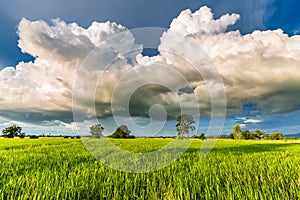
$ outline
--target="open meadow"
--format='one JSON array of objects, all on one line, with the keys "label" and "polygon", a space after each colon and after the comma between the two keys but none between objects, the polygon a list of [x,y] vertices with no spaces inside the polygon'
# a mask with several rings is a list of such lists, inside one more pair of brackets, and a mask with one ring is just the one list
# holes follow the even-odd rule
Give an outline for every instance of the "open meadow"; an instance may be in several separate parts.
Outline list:
[{"label": "open meadow", "polygon": [[[300,141],[295,140],[281,141],[253,141],[219,140],[214,149],[203,160],[199,156],[199,152],[202,142],[201,140],[194,140],[190,148],[183,156],[167,167],[154,172],[144,173],[128,173],[114,170],[98,161],[87,151],[79,139],[50,138],[28,139],[8,139],[0,138],[0,199],[300,199]],[[171,139],[139,139],[120,140],[114,139],[114,143],[124,149],[136,152],[142,152],[153,151],[166,145]]]}]

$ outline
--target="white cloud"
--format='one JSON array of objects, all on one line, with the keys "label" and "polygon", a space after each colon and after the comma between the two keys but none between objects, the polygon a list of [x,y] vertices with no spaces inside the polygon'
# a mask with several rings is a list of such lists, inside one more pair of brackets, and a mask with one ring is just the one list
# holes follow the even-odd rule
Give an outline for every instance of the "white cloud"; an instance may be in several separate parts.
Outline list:
[{"label": "white cloud", "polygon": [[240,124],[240,128],[244,129],[247,128],[247,124]]},{"label": "white cloud", "polygon": [[[1,104],[0,109],[5,117],[9,117],[9,110],[22,113],[28,113],[29,118],[35,117],[31,113],[46,113],[46,111],[53,112],[57,112],[57,118],[60,119],[62,112],[72,112],[72,95],[76,74],[80,69],[82,63],[88,54],[97,48],[97,66],[105,65],[109,63],[111,58],[117,57],[118,59],[114,76],[120,76],[122,71],[126,70],[129,66],[128,62],[134,63],[135,55],[141,52],[141,47],[134,43],[134,38],[127,28],[112,22],[100,23],[94,22],[91,26],[86,29],[79,27],[76,23],[68,24],[58,19],[53,20],[53,25],[49,26],[45,21],[38,21],[32,22],[22,18],[18,28],[19,40],[19,46],[23,52],[28,53],[36,57],[35,61],[27,63],[21,62],[15,67],[7,67],[0,71],[0,94],[7,94],[1,97]],[[96,78],[94,74],[90,74],[85,77],[87,82]],[[120,54],[134,50],[131,54],[119,57]],[[108,85],[112,83],[107,79],[113,77],[109,76],[104,82]],[[92,66],[93,63],[87,63]],[[91,69],[95,71],[100,69]],[[37,118],[41,117],[39,114]],[[103,99],[107,98],[102,96]]]},{"label": "white cloud", "polygon": [[[190,54],[195,58],[201,60],[204,55],[199,50],[195,48],[191,42],[191,38],[198,43],[201,48],[206,52],[216,66],[224,81],[224,86],[227,94],[228,114],[234,114],[241,113],[243,102],[247,101],[257,104],[264,111],[268,113],[274,113],[287,112],[300,109],[299,97],[300,91],[300,73],[299,69],[300,63],[300,36],[294,36],[290,37],[281,30],[267,31],[255,31],[250,34],[243,35],[238,31],[226,31],[226,28],[236,22],[239,16],[234,14],[230,15],[226,15],[216,20],[212,18],[211,10],[203,6],[200,10],[193,13],[189,10],[183,11],[171,24],[171,28],[162,36],[160,49],[168,61],[174,63],[180,63],[178,66],[183,70],[187,70],[177,57],[164,52],[166,49],[171,50],[177,53],[181,56],[186,57]],[[198,77],[199,82],[195,91],[205,102],[209,100],[205,91],[204,82]],[[174,30],[176,34],[181,33],[179,37],[174,38]]]},{"label": "white cloud", "polygon": [[243,122],[246,123],[258,123],[262,122],[262,120],[254,119],[247,119]]},{"label": "white cloud", "polygon": [[[97,91],[95,98],[99,115],[107,116],[111,115],[110,104],[113,91],[121,77],[128,74],[134,78],[126,81],[121,87],[124,93],[135,86],[137,78],[150,80],[164,83],[176,91],[186,87],[194,88],[193,93],[185,93],[178,95],[165,88],[151,85],[144,88],[134,100],[135,115],[148,115],[149,107],[154,103],[164,104],[171,115],[176,115],[180,100],[187,109],[199,107],[204,115],[209,115],[211,102],[206,84],[210,83],[216,95],[223,87],[214,81],[215,77],[209,67],[210,60],[214,63],[224,81],[224,85],[227,96],[228,114],[233,115],[241,112],[244,101],[255,103],[263,110],[270,113],[286,112],[300,109],[299,97],[300,73],[300,36],[289,37],[280,30],[268,31],[255,31],[250,34],[243,35],[238,31],[227,31],[228,27],[236,23],[240,16],[236,14],[227,14],[215,20],[213,14],[209,8],[203,7],[194,13],[189,10],[183,11],[177,18],[173,20],[168,31],[163,34],[159,48],[160,55],[153,57],[145,57],[141,55],[141,46],[135,44],[134,37],[127,28],[113,22],[99,23],[95,22],[86,29],[79,26],[75,23],[67,24],[59,19],[53,20],[53,25],[49,25],[43,21],[29,21],[23,18],[18,26],[19,40],[19,46],[23,52],[29,53],[36,58],[34,62],[25,63],[21,62],[15,67],[7,67],[0,71],[0,93],[4,95],[0,99],[1,116],[11,119],[25,117],[27,121],[42,121],[69,123],[72,119],[72,108],[73,88],[77,94],[76,104],[85,117],[91,117],[94,91]],[[200,66],[206,70],[206,74],[199,74],[184,58],[192,58]],[[97,81],[98,75],[110,64],[109,70]],[[81,83],[79,88],[76,84],[76,76],[79,72]],[[189,84],[184,83],[175,72],[182,74]],[[87,69],[81,70],[82,63],[88,65]],[[118,97],[119,104],[126,100]],[[202,48],[201,52],[193,41]],[[200,102],[195,101],[195,93]],[[250,120],[249,123],[259,123]],[[177,53],[172,54],[166,50]]]},{"label": "white cloud", "polygon": [[224,32],[227,28],[229,26],[235,24],[235,22],[241,17],[237,14],[230,14],[232,15],[227,14],[222,16],[218,19],[215,20],[212,12],[210,8],[204,6],[200,8],[200,9],[193,13],[188,9],[181,12],[178,17],[173,20],[170,26],[169,32],[170,31],[179,33],[183,35],[196,34],[216,34]]}]

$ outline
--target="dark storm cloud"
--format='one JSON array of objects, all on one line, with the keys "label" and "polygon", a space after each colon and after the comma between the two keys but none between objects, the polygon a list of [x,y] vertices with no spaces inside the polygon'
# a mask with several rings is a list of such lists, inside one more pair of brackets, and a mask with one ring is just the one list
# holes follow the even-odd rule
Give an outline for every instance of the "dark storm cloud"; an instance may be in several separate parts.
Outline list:
[{"label": "dark storm cloud", "polygon": [[46,121],[51,121],[58,120],[66,123],[70,123],[73,122],[73,113],[69,111],[45,111],[41,110],[36,112],[32,111],[24,110],[25,111],[17,110],[0,110],[0,115],[4,118],[11,120],[23,122],[32,124],[41,125]]}]

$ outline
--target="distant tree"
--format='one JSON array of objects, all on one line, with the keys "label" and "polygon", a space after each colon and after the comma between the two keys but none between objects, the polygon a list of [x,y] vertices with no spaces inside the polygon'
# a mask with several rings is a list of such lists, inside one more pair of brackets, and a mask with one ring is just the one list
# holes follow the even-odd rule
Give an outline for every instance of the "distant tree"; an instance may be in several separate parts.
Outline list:
[{"label": "distant tree", "polygon": [[38,139],[40,137],[36,135],[30,135],[29,138],[32,139]]},{"label": "distant tree", "polygon": [[245,130],[241,132],[242,139],[249,140],[247,139],[251,139],[251,132],[249,130]]},{"label": "distant tree", "polygon": [[241,139],[242,135],[241,136],[242,132],[240,126],[241,125],[235,125],[233,128],[232,137],[235,139]]},{"label": "distant tree", "polygon": [[264,132],[263,135],[263,139],[265,140],[267,140],[271,137],[270,136],[268,133]]},{"label": "distant tree", "polygon": [[25,139],[26,134],[23,132],[18,136],[23,139],[24,137]]},{"label": "distant tree", "polygon": [[204,140],[206,139],[205,134],[203,133],[201,133],[199,137],[199,139]]},{"label": "distant tree", "polygon": [[2,130],[3,136],[9,138],[13,138],[17,136],[21,136],[22,135],[21,130],[22,132],[22,128],[21,127],[16,125],[12,125],[12,126],[6,128]]},{"label": "distant tree", "polygon": [[100,123],[96,124],[95,124],[90,127],[90,131],[91,137],[98,138],[99,138],[103,137],[103,133],[102,135],[104,128]]},{"label": "distant tree", "polygon": [[188,138],[189,132],[190,130],[193,131],[195,130],[195,126],[193,125],[195,122],[192,115],[183,114],[178,117],[177,117],[176,121],[177,121],[176,127],[178,134],[178,138],[183,139],[185,134],[185,137]]},{"label": "distant tree", "polygon": [[[270,135],[265,132],[262,132],[259,130],[258,129],[253,132],[251,132],[248,130],[241,130],[241,129],[240,125],[236,125],[233,127],[233,131],[230,135],[229,134],[227,138],[236,139],[243,139],[247,140],[252,139],[262,139],[262,138],[266,140],[270,139]],[[274,138],[276,138],[274,133],[273,139]],[[280,136],[277,137],[281,138]]]},{"label": "distant tree", "polygon": [[235,134],[232,132],[228,137],[228,138],[235,139]]},{"label": "distant tree", "polygon": [[278,132],[275,132],[271,134],[270,137],[271,140],[281,140],[285,139],[284,135],[282,133]]},{"label": "distant tree", "polygon": [[249,139],[253,140],[257,138],[256,137],[254,133],[252,132],[250,132],[250,134]]},{"label": "distant tree", "polygon": [[131,132],[126,125],[122,125],[120,126],[116,129],[116,131],[109,137],[116,138],[135,138],[135,136],[129,134],[131,133]]},{"label": "distant tree", "polygon": [[255,136],[255,138],[260,139],[263,137],[263,132],[261,132],[261,131],[257,129],[258,130],[256,130],[253,132]]}]

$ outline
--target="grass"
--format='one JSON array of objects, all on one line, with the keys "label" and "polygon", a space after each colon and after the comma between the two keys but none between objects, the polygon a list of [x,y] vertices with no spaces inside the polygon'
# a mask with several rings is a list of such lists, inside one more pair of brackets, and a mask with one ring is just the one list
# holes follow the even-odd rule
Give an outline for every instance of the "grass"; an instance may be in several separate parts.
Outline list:
[{"label": "grass", "polygon": [[[203,159],[198,156],[202,141],[196,139],[186,153],[175,162],[163,169],[147,173],[128,173],[114,170],[98,161],[87,151],[80,140],[57,138],[40,138],[36,140],[24,139],[1,139],[0,140],[0,199],[300,199],[300,172],[299,168],[300,162],[300,141],[247,141],[219,140],[215,148]],[[167,145],[170,139],[135,139],[133,140],[113,140],[114,143],[122,148],[135,152],[142,152],[153,151]]]}]

